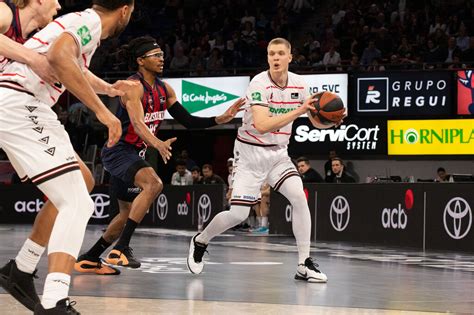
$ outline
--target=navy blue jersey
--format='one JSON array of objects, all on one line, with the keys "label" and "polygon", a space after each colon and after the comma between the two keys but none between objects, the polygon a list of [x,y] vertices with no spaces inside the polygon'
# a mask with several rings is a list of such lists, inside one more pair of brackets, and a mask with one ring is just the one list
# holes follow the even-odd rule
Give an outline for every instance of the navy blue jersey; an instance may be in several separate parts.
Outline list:
[{"label": "navy blue jersey", "polygon": [[[145,123],[152,133],[156,136],[157,131],[165,116],[167,93],[165,83],[156,76],[154,85],[150,86],[144,79],[141,73],[138,72],[127,79],[133,80],[139,80],[143,86],[144,90],[143,96],[141,100],[145,117],[144,118]],[[147,147],[146,143],[137,135],[131,122],[127,111],[123,103],[120,102],[121,105],[118,110],[116,116],[121,120],[122,126],[122,135],[119,142],[121,142],[133,145],[139,151]]]}]

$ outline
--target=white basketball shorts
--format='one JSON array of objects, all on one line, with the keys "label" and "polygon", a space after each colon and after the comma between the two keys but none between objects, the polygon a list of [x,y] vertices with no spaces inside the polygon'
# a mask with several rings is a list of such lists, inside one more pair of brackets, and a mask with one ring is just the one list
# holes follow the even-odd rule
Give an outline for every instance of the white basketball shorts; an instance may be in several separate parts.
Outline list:
[{"label": "white basketball shorts", "polygon": [[0,87],[0,146],[6,153],[9,159],[22,181],[29,179],[37,185],[63,174],[75,170],[79,170],[79,166],[68,135],[55,113],[50,106],[39,101],[31,95],[10,88]]}]

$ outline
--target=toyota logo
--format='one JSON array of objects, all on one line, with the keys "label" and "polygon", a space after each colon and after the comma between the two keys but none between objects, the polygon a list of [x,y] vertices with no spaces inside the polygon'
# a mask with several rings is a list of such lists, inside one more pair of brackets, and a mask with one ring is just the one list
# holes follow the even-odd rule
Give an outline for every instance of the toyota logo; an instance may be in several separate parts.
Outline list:
[{"label": "toyota logo", "polygon": [[285,216],[286,222],[291,222],[292,220],[292,212],[293,208],[292,205],[287,205],[285,211]]},{"label": "toyota logo", "polygon": [[[446,204],[443,217],[444,226],[446,231],[451,238],[456,239],[461,239],[465,237],[469,232],[472,224],[472,213],[471,208],[468,202],[464,199],[460,197],[453,198]],[[464,219],[467,215],[469,218]],[[468,223],[462,223],[468,221]]]},{"label": "toyota logo", "polygon": [[342,196],[338,196],[333,199],[330,208],[330,221],[332,226],[335,230],[340,232],[344,230],[347,226],[350,220],[350,209],[349,204],[346,198]]},{"label": "toyota logo", "polygon": [[167,198],[164,194],[160,194],[158,198],[157,197],[156,207],[156,211],[157,215],[160,220],[164,220],[166,218],[168,210],[168,203]]},{"label": "toyota logo", "polygon": [[94,211],[92,215],[92,218],[99,219],[103,219],[109,217],[109,213],[104,213],[106,208],[110,205],[110,199],[109,195],[100,193],[95,193],[97,194],[91,194],[90,196],[91,198],[94,202]]},{"label": "toyota logo", "polygon": [[203,222],[207,222],[209,219],[211,214],[212,208],[212,206],[210,198],[207,194],[202,194],[198,201],[198,218],[201,217]]}]

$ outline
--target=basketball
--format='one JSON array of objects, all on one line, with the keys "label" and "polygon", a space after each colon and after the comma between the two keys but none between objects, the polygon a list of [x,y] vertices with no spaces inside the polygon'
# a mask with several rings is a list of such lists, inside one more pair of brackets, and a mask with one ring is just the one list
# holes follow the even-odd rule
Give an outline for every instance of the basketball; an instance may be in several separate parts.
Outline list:
[{"label": "basketball", "polygon": [[337,94],[326,91],[325,91],[314,94],[312,97],[317,101],[313,103],[316,111],[310,111],[311,115],[315,119],[319,122],[325,125],[330,125],[343,119],[345,111],[344,105],[341,99]]}]

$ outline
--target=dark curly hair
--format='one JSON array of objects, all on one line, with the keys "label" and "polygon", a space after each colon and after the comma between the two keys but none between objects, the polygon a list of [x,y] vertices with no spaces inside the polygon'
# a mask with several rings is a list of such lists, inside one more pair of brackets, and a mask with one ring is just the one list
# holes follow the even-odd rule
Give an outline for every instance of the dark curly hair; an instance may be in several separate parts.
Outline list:
[{"label": "dark curly hair", "polygon": [[150,44],[156,43],[156,41],[153,37],[149,36],[138,37],[133,39],[129,43],[122,46],[120,52],[120,57],[126,60],[130,70],[137,70],[138,66],[136,59],[143,55],[140,48]]}]

